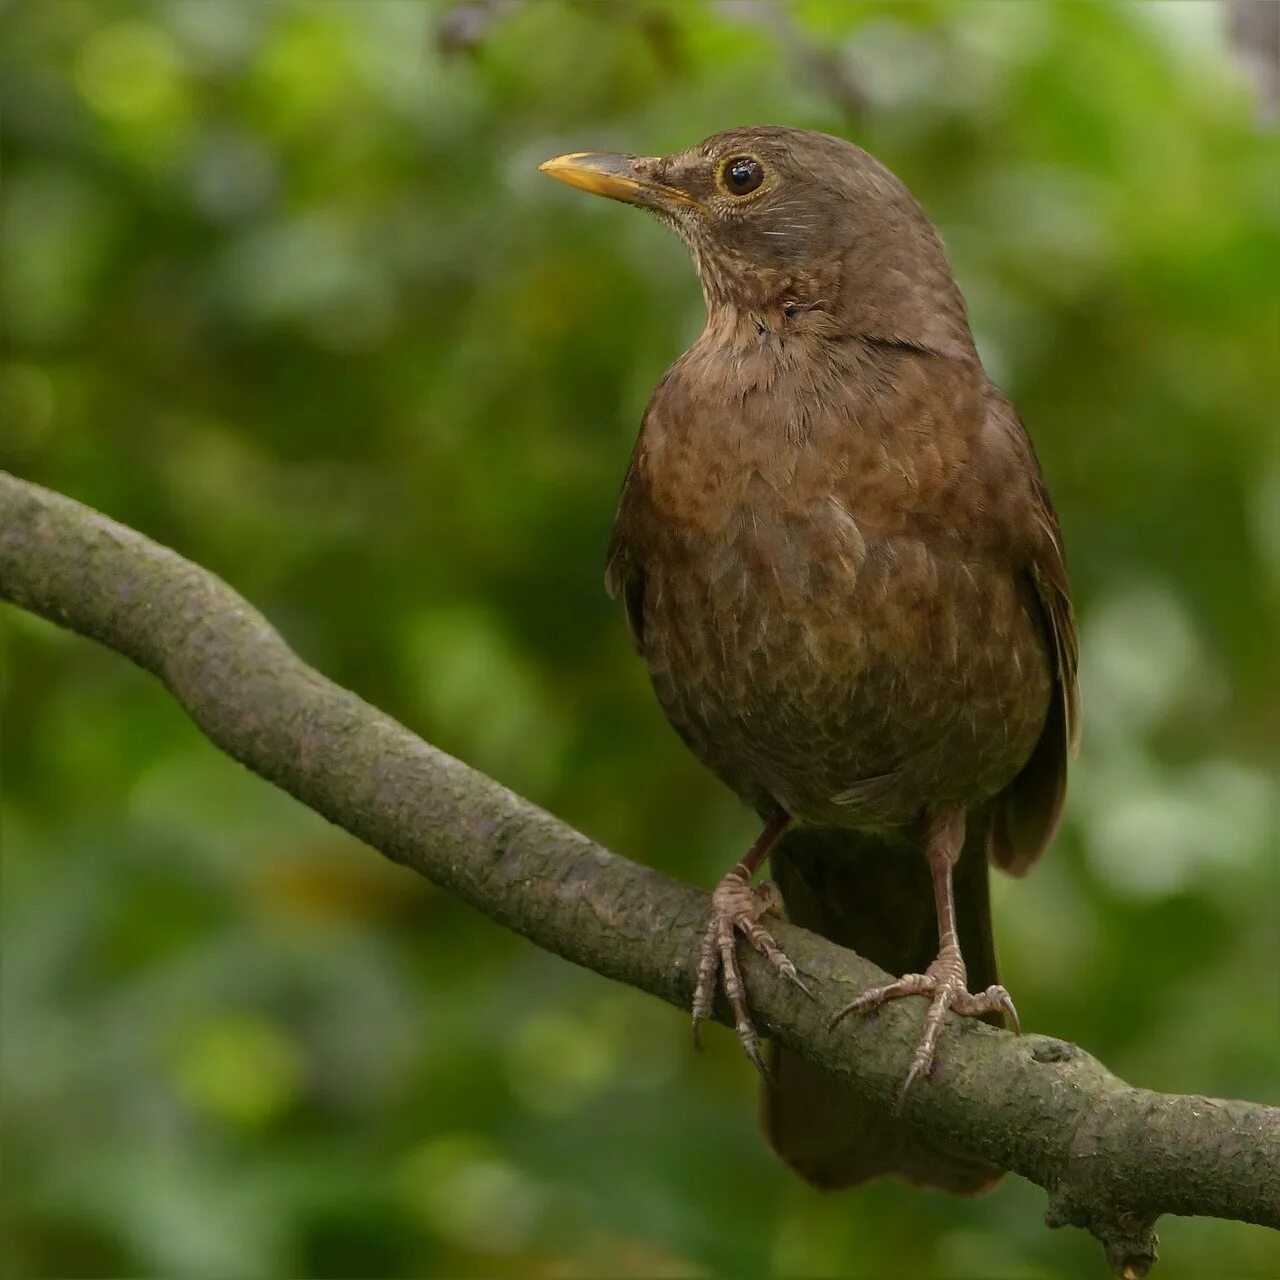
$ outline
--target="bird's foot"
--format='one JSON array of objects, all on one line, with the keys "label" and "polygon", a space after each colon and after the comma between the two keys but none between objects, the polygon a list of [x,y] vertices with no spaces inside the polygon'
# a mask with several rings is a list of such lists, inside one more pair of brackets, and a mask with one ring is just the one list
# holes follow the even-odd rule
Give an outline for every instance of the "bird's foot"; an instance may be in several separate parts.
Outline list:
[{"label": "bird's foot", "polygon": [[971,1017],[997,1012],[1008,1016],[1016,1033],[1020,1033],[1020,1022],[1009,992],[1002,985],[993,985],[980,992],[968,992],[965,965],[959,948],[951,943],[943,948],[924,974],[908,974],[891,983],[868,990],[837,1013],[830,1023],[832,1027],[847,1015],[872,1012],[889,1001],[912,995],[930,996],[930,1004],[926,1014],[924,1031],[899,1094],[900,1102],[917,1078],[928,1075],[933,1065],[937,1043],[948,1009],[961,1016]]},{"label": "bird's foot", "polygon": [[723,974],[723,986],[735,1019],[736,1031],[744,1050],[763,1077],[769,1076],[760,1049],[759,1037],[749,1014],[745,989],[736,954],[735,932],[740,932],[752,946],[764,956],[773,968],[812,998],[812,994],[800,978],[794,965],[759,921],[768,912],[781,914],[781,897],[775,885],[766,882],[753,891],[747,869],[741,863],[723,878],[712,894],[712,914],[701,946],[692,1014],[695,1045],[699,1043],[699,1025],[711,1013],[719,974]]}]

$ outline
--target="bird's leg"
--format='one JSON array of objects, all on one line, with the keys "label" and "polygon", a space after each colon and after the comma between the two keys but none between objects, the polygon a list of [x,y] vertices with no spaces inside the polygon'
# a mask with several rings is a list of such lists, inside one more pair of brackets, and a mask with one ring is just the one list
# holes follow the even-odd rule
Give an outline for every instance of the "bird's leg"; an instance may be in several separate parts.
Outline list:
[{"label": "bird's leg", "polygon": [[700,1023],[711,1013],[719,973],[734,1017],[738,1037],[748,1057],[764,1077],[768,1075],[760,1050],[759,1038],[749,1013],[743,980],[736,956],[736,932],[741,932],[748,942],[765,956],[774,969],[810,995],[791,961],[759,921],[765,912],[779,912],[782,904],[777,888],[771,883],[762,884],[756,891],[751,888],[751,878],[791,820],[781,809],[765,823],[762,832],[743,859],[730,870],[713,892],[711,917],[700,950],[696,987],[692,1009],[694,1041],[698,1043]]},{"label": "bird's leg", "polygon": [[937,1043],[948,1008],[961,1016],[979,1016],[996,1011],[1007,1015],[1016,1031],[1020,1031],[1019,1019],[1009,993],[1003,986],[993,985],[978,993],[968,992],[966,969],[958,941],[951,873],[963,847],[965,823],[964,811],[956,809],[932,817],[926,833],[926,854],[931,872],[939,934],[939,953],[924,974],[908,974],[889,984],[869,990],[834,1015],[832,1026],[849,1014],[871,1012],[891,1000],[911,995],[930,996],[923,1034],[899,1094],[903,1097],[914,1081],[931,1070]]}]

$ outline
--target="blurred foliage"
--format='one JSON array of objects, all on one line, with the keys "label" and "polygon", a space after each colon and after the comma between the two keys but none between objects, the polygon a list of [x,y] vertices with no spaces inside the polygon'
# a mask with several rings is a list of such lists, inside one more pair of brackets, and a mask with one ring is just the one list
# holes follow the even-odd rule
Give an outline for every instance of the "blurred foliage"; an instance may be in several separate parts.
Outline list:
[{"label": "blurred foliage", "polygon": [[[536,162],[568,149],[670,150],[731,124],[771,120],[847,133],[905,177],[946,236],[988,366],[1029,422],[1063,518],[1082,615],[1086,732],[1064,836],[1030,880],[995,888],[1006,975],[1029,1026],[1076,1039],[1136,1084],[1279,1102],[1277,852],[1280,845],[1280,489],[1277,153],[1212,4],[658,4],[214,3],[37,0],[0,6],[4,317],[0,463],[110,513],[220,573],[265,611],[306,658],[407,724],[618,850],[708,886],[753,834],[750,817],[688,755],[661,719],[598,572],[625,461],[650,388],[701,326],[701,301],[684,249],[653,222],[540,179]],[[193,730],[159,686],[115,656],[8,609],[3,612],[4,822],[1,1082],[6,1164],[0,1270],[11,1276],[1082,1276],[1103,1270],[1091,1240],[1042,1227],[1043,1194],[1013,1178],[973,1203],[883,1185],[826,1198],[787,1176],[756,1136],[751,1075],[726,1034],[696,1059],[681,1014],[542,954],[381,860],[222,757]],[[1275,1236],[1233,1224],[1166,1220],[1164,1278],[1273,1274]]]}]

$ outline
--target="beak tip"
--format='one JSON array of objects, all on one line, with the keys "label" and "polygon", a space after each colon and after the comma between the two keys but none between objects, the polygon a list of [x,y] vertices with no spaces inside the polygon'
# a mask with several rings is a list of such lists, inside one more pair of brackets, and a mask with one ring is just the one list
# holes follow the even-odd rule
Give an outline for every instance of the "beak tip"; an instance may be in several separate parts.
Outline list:
[{"label": "beak tip", "polygon": [[593,153],[576,152],[555,156],[544,161],[538,166],[538,172],[553,173],[579,167],[582,160]]}]

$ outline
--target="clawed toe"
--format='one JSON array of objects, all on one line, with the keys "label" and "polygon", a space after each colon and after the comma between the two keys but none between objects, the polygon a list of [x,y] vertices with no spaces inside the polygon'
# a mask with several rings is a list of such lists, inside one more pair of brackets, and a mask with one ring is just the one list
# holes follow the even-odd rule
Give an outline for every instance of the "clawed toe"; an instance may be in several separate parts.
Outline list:
[{"label": "clawed toe", "polygon": [[972,1017],[992,1013],[1000,1013],[1008,1017],[1016,1033],[1020,1033],[1020,1022],[1011,997],[1003,986],[993,985],[978,993],[967,991],[965,967],[958,951],[945,949],[924,974],[907,974],[894,982],[868,990],[837,1012],[828,1026],[833,1027],[848,1015],[872,1012],[891,1000],[913,995],[926,995],[930,997],[923,1033],[899,1093],[899,1104],[917,1078],[928,1077],[934,1063],[937,1043],[948,1009],[961,1016]]},{"label": "clawed toe", "polygon": [[1017,1010],[1007,989],[1001,985],[995,984],[978,993],[960,992],[956,1000],[951,1006],[953,1011],[964,1016],[981,1016],[988,1013],[999,1013],[1007,1017],[1015,1034],[1020,1035],[1022,1030]]},{"label": "clawed toe", "polygon": [[745,1052],[762,1076],[769,1077],[761,1050],[759,1037],[749,1013],[745,988],[736,952],[736,934],[740,933],[768,961],[775,971],[812,998],[812,993],[800,977],[793,963],[759,920],[766,911],[778,911],[780,903],[775,887],[768,884],[753,892],[746,877],[736,868],[720,882],[713,894],[711,919],[701,944],[692,1012],[694,1042],[698,1045],[700,1023],[711,1014],[718,977],[722,978],[724,990],[734,1016],[736,1032]]},{"label": "clawed toe", "polygon": [[870,989],[842,1008],[833,1016],[828,1025],[830,1030],[848,1015],[872,1012],[888,1002],[906,996],[933,992],[935,980],[927,974],[908,974],[892,983]]}]

